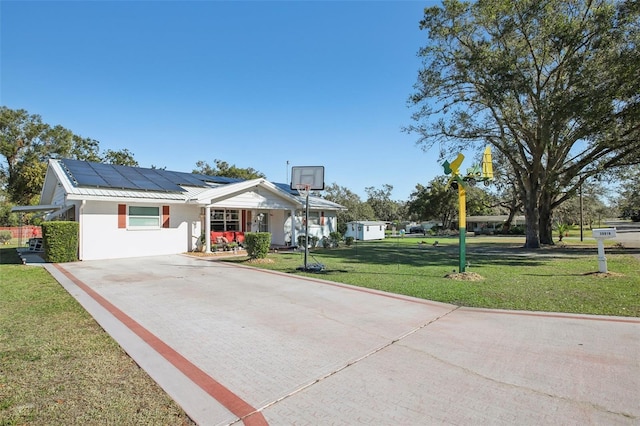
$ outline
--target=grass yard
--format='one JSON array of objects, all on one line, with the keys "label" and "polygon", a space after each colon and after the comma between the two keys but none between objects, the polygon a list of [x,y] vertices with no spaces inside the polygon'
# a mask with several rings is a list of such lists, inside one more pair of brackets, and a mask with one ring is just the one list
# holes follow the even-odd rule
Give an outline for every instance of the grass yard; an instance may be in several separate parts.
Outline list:
[{"label": "grass yard", "polygon": [[23,266],[14,248],[0,248],[0,425],[20,425],[33,424],[44,425],[101,424],[124,425],[193,425],[192,421],[168,396],[111,338],[93,319],[48,273],[44,268]]},{"label": "grass yard", "polygon": [[[350,247],[311,250],[308,263],[324,263],[325,269],[318,273],[302,272],[296,269],[303,264],[303,253],[284,252],[269,254],[269,263],[249,263],[245,257],[228,258],[224,260],[293,274],[297,274],[464,306],[640,317],[640,250],[625,249],[608,243],[607,252],[609,275],[597,274],[598,266],[595,242],[565,238],[565,245],[537,250],[522,250],[522,238],[469,237],[467,248],[468,271],[482,275],[482,281],[459,281],[444,277],[458,267],[457,238],[408,238],[359,243]],[[0,425],[46,424],[191,425],[192,421],[166,394],[100,327],[92,318],[43,268],[22,266],[14,248],[0,248]]]},{"label": "grass yard", "polygon": [[[314,273],[298,271],[297,267],[304,264],[303,253],[282,252],[268,255],[272,263],[251,264],[260,268],[315,277],[338,282],[464,306],[525,310],[640,317],[640,251],[615,247],[610,243],[606,251],[609,275],[598,274],[597,246],[594,240],[582,242],[566,239],[568,244],[536,250],[522,249],[523,238],[501,238],[480,237],[467,239],[467,272],[475,272],[484,278],[480,281],[459,281],[444,277],[458,268],[458,238],[389,238],[381,241],[359,242],[356,246],[328,249],[313,249],[308,259],[309,264],[318,262],[325,265],[325,271]],[[245,258],[231,258],[224,261],[250,264]]]}]

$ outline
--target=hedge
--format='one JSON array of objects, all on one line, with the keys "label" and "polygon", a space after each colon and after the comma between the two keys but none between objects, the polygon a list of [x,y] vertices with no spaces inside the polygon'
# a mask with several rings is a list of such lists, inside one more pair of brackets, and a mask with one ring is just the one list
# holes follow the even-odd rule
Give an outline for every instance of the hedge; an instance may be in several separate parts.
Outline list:
[{"label": "hedge", "polygon": [[43,242],[45,259],[47,262],[58,263],[78,261],[78,257],[79,223],[68,221],[53,221],[51,222],[44,222],[42,226]]},{"label": "hedge", "polygon": [[267,232],[246,232],[245,235],[245,243],[248,256],[253,259],[259,259],[266,258],[270,247],[271,241],[271,233]]}]

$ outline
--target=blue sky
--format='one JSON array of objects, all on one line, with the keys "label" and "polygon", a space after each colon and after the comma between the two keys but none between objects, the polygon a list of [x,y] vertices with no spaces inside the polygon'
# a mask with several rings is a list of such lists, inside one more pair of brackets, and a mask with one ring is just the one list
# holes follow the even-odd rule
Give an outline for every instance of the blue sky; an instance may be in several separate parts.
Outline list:
[{"label": "blue sky", "polygon": [[142,167],[156,166],[179,171],[192,171],[199,159],[213,164],[215,159],[261,171],[273,182],[287,181],[287,160],[290,166],[320,165],[325,167],[325,181],[349,188],[366,200],[364,188],[393,185],[392,199],[406,201],[417,183],[425,184],[442,171],[435,150],[426,153],[414,144],[418,137],[401,132],[401,128],[412,123],[407,102],[421,62],[415,54],[427,38],[417,27],[424,7],[436,4],[430,1],[135,1],[5,1],[0,2],[1,46],[0,104],[40,115],[47,124],[59,124],[78,134],[98,140],[102,150],[128,148]]}]

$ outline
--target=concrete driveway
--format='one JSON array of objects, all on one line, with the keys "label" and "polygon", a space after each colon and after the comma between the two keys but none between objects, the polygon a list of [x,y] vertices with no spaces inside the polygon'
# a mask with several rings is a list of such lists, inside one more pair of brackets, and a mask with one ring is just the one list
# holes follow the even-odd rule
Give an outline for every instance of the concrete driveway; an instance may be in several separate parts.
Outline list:
[{"label": "concrete driveway", "polygon": [[344,425],[517,424],[607,425],[640,424],[640,318],[630,318],[471,309],[255,269],[181,255],[85,262],[45,266],[55,277],[198,424]]}]

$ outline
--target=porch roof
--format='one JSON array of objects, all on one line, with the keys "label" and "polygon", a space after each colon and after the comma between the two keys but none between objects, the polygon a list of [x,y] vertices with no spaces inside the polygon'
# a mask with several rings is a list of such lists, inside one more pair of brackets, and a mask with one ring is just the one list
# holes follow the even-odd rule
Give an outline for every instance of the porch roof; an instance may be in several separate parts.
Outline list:
[{"label": "porch roof", "polygon": [[223,185],[213,188],[208,189],[200,193],[195,197],[188,200],[188,202],[207,206],[211,206],[225,200],[232,198],[236,196],[259,188],[272,194],[283,200],[293,208],[301,208],[302,204],[299,199],[278,189],[275,185],[263,178],[262,178]]}]

